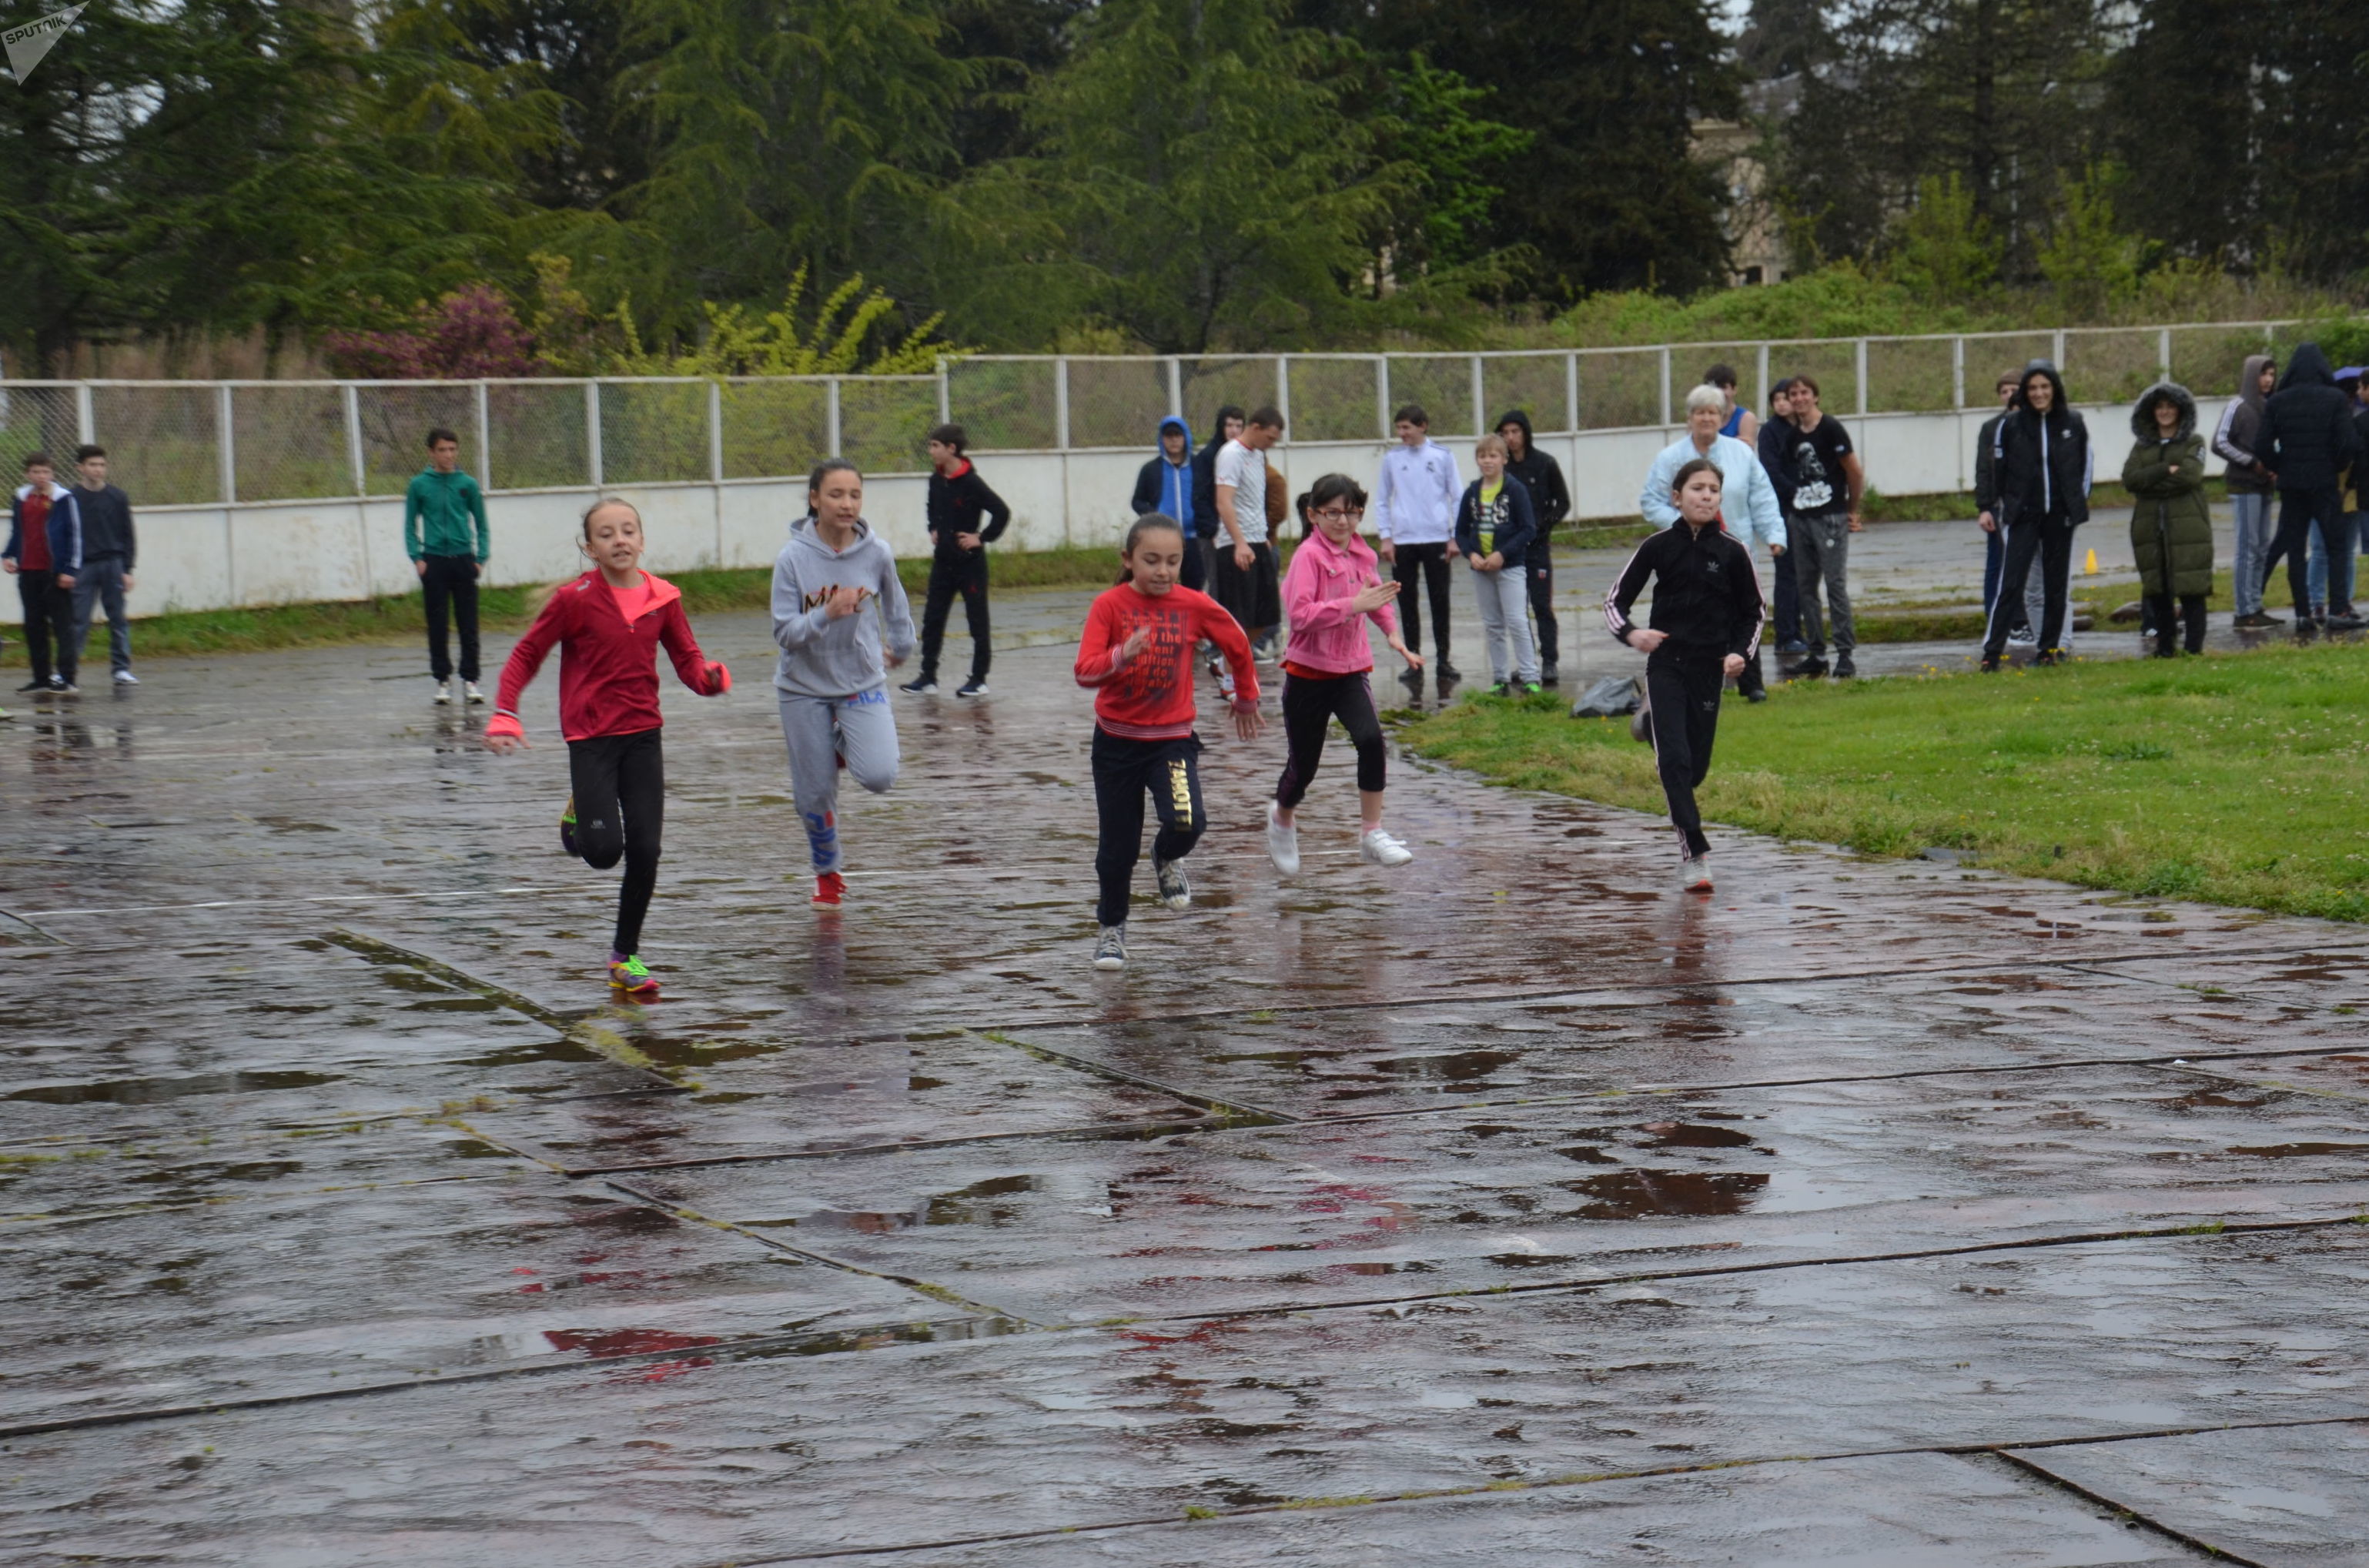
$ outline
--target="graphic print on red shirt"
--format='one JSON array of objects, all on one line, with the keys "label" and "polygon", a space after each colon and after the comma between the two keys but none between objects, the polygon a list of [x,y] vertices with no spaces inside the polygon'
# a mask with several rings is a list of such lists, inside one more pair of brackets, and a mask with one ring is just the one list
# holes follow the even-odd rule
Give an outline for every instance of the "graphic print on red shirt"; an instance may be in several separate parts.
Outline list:
[{"label": "graphic print on red shirt", "polygon": [[[1254,711],[1259,689],[1246,638],[1231,616],[1206,594],[1178,586],[1161,595],[1147,595],[1124,583],[1099,595],[1091,606],[1074,671],[1081,685],[1097,689],[1095,709],[1098,727],[1117,737],[1139,739],[1170,738],[1191,734],[1196,715],[1192,658],[1196,642],[1206,637],[1219,648],[1235,675],[1237,708]],[[1150,632],[1149,646],[1123,665],[1115,666],[1118,653],[1139,628]]]}]

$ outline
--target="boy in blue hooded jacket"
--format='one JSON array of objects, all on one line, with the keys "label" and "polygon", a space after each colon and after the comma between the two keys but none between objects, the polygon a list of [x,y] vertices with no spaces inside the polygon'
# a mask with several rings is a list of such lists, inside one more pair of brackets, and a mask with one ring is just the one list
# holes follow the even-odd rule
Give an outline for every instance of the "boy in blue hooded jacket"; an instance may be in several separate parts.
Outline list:
[{"label": "boy in blue hooded jacket", "polygon": [[[1137,517],[1156,513],[1166,515],[1182,524],[1186,539],[1193,539],[1198,532],[1194,501],[1196,483],[1189,428],[1182,418],[1172,415],[1162,419],[1158,428],[1159,452],[1141,467],[1130,504]],[[1199,549],[1185,549],[1179,580],[1184,587],[1199,591],[1205,589],[1204,559]]]}]

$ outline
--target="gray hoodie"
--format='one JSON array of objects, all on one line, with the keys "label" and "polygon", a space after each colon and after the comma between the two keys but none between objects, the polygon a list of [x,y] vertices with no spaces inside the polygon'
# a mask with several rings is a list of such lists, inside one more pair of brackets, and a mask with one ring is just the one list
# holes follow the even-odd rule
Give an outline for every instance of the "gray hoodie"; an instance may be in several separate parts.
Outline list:
[{"label": "gray hoodie", "polygon": [[[862,520],[855,524],[855,537],[844,551],[834,551],[819,538],[813,518],[796,521],[776,560],[772,594],[772,635],[782,649],[774,681],[780,691],[814,697],[838,698],[881,687],[886,681],[882,639],[885,622],[889,650],[901,659],[912,651],[916,639],[910,610],[889,546]],[[877,615],[869,606],[832,622],[824,604],[830,589],[853,586],[877,601]]]},{"label": "gray hoodie", "polygon": [[2211,443],[2213,451],[2226,461],[2227,487],[2233,494],[2267,494],[2272,486],[2270,480],[2253,469],[2258,459],[2265,400],[2259,388],[2260,372],[2273,361],[2270,355],[2257,354],[2245,359],[2237,396],[2226,406]]}]

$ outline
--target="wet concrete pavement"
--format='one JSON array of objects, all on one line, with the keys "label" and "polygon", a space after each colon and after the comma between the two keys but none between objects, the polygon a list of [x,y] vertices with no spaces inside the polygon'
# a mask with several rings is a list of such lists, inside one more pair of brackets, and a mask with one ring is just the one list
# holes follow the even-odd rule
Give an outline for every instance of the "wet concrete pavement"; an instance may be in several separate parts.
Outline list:
[{"label": "wet concrete pavement", "polygon": [[[0,1351],[0,1562],[722,1565],[849,1553],[901,1564],[1598,1562],[2324,1563],[2369,1562],[2369,1359],[2359,1328],[2369,1252],[2369,932],[1716,835],[1719,894],[1680,898],[1661,824],[1395,760],[1390,818],[1418,859],[1388,874],[1356,861],[1345,751],[1302,815],[1308,871],[1279,883],[1257,833],[1281,743],[1209,735],[1193,911],[1139,906],[1127,973],[1093,971],[1089,708],[1058,645],[1001,654],[988,703],[898,699],[907,771],[890,796],[846,801],[850,904],[816,913],[764,683],[761,621],[701,625],[744,684],[717,704],[669,691],[670,840],[646,955],[670,989],[655,1007],[612,1006],[597,979],[614,884],[559,854],[553,819],[566,786],[548,679],[529,707],[536,750],[503,761],[474,749],[476,716],[430,708],[410,649],[337,649],[153,665],[141,689],[41,708],[0,731],[0,780],[17,851],[0,869],[0,1264],[16,1324]],[[1059,635],[1082,595],[1016,602],[1015,638]]]}]

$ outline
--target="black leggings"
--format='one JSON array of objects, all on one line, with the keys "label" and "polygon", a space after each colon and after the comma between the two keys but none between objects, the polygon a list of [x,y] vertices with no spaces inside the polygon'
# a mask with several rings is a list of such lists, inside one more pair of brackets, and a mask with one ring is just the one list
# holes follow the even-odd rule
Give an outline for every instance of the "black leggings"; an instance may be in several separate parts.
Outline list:
[{"label": "black leggings", "polygon": [[1408,647],[1419,650],[1422,644],[1422,612],[1408,586],[1422,577],[1434,621],[1434,639],[1438,663],[1448,663],[1449,634],[1449,594],[1447,542],[1395,545],[1391,566],[1392,580],[1402,586],[1397,604]]},{"label": "black leggings", "polygon": [[658,728],[635,733],[568,741],[570,772],[577,820],[575,837],[578,852],[589,866],[604,870],[624,862],[612,948],[629,956],[637,950],[644,921],[654,890],[661,852],[664,804],[663,759]]},{"label": "black leggings", "polygon": [[1161,827],[1152,845],[1156,861],[1175,861],[1191,853],[1207,825],[1196,764],[1201,744],[1194,736],[1141,741],[1113,736],[1097,727],[1092,744],[1092,765],[1095,786],[1099,832],[1095,866],[1099,881],[1098,922],[1105,926],[1124,923],[1130,904],[1132,874],[1140,857],[1145,799],[1148,791]]},{"label": "black leggings", "polygon": [[1386,749],[1372,698],[1368,673],[1359,672],[1319,680],[1286,673],[1280,698],[1288,755],[1276,787],[1276,802],[1287,809],[1298,807],[1319,767],[1331,720],[1338,716],[1357,751],[1357,784],[1361,792],[1380,793],[1386,783]]},{"label": "black leggings", "polygon": [[[2196,594],[2179,597],[2179,619],[2184,627],[2186,651],[2192,654],[2202,653],[2205,640],[2207,595]],[[2163,657],[2175,653],[2176,627],[2174,622],[2172,595],[2146,595],[2148,612],[2157,635],[2157,652]]]},{"label": "black leggings", "polygon": [[2333,484],[2311,489],[2281,489],[2278,530],[2263,561],[2263,581],[2265,585],[2283,556],[2298,624],[2307,621],[2312,613],[2307,574],[2308,544],[2314,522],[2318,523],[2329,558],[2329,610],[2339,614],[2351,612],[2351,604],[2338,602],[2352,556],[2352,531],[2342,507],[2341,491]]},{"label": "black leggings", "polygon": [[1693,794],[1708,776],[1724,679],[1724,654],[1717,650],[1678,649],[1665,644],[1649,655],[1645,679],[1651,715],[1650,731],[1671,818],[1688,857],[1705,854],[1710,847]]}]

